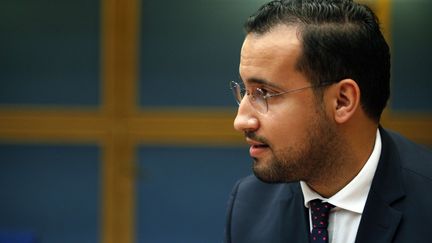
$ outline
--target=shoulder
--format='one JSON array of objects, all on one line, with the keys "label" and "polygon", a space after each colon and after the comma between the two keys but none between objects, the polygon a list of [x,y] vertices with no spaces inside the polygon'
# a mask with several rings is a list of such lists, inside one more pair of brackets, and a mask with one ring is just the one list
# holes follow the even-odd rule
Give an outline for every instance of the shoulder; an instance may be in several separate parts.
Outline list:
[{"label": "shoulder", "polygon": [[[292,222],[302,222],[303,218],[303,199],[299,182],[288,183],[270,184],[262,182],[253,175],[251,175],[238,181],[234,187],[232,194],[228,203],[227,218],[225,232],[225,242],[246,242],[250,243],[254,242],[281,242],[282,233],[278,230],[282,228],[282,223],[288,229],[293,228]],[[285,223],[284,219],[296,219]],[[285,230],[283,234],[287,234]]]},{"label": "shoulder", "polygon": [[400,162],[401,169],[406,173],[423,178],[430,181],[432,184],[432,151],[424,146],[415,143],[397,133],[392,131],[384,130],[384,136],[388,136],[393,144],[389,146],[391,147],[392,153],[396,155]]},{"label": "shoulder", "polygon": [[432,216],[432,196],[429,192],[432,187],[432,152],[428,148],[417,144],[396,133],[382,129],[380,131],[382,138],[382,151],[379,165],[370,192],[372,196],[367,197],[369,198],[364,211],[370,222],[383,219],[384,218],[378,218],[381,212],[385,213],[387,209],[391,208],[391,210],[386,212],[390,215],[394,213],[402,215],[402,219],[399,225],[398,233],[394,236],[395,242],[410,242],[410,238],[413,242],[426,242],[429,236],[430,230],[427,226]]},{"label": "shoulder", "polygon": [[234,187],[229,202],[229,207],[235,212],[242,214],[242,212],[247,213],[253,211],[270,211],[282,201],[291,202],[293,198],[303,198],[303,196],[299,182],[271,184],[262,182],[253,175],[251,175],[238,181]]}]

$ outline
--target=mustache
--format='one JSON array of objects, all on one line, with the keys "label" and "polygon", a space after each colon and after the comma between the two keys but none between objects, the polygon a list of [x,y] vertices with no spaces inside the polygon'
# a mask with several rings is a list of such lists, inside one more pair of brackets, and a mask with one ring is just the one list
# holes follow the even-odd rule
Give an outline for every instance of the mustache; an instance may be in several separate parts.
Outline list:
[{"label": "mustache", "polygon": [[258,136],[255,132],[249,131],[245,131],[247,132],[244,132],[245,137],[250,139],[264,144],[269,145],[269,144],[268,140],[261,136]]}]

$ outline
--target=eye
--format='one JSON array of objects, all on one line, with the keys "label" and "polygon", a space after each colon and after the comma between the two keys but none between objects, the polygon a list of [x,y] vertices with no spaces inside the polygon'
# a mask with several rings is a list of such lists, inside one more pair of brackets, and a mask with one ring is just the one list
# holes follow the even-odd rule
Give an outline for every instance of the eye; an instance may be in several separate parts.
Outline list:
[{"label": "eye", "polygon": [[273,94],[275,93],[269,89],[265,87],[261,87],[256,89],[260,92],[258,93],[261,93],[264,98],[266,98],[272,95]]},{"label": "eye", "polygon": [[257,93],[264,97],[267,95],[267,90],[264,88],[256,88]]}]

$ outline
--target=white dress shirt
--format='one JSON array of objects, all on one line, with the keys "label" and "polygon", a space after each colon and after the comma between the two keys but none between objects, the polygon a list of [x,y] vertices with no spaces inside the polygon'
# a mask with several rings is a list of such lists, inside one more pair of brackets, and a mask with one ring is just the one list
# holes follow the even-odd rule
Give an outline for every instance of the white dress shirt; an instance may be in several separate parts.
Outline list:
[{"label": "white dress shirt", "polygon": [[[355,177],[342,189],[330,198],[324,198],[314,191],[303,181],[300,182],[305,201],[304,200],[305,207],[309,208],[309,201],[316,199],[320,199],[335,206],[330,212],[328,229],[329,237],[329,243],[354,243],[364,208],[371,185],[378,163],[380,157],[382,144],[379,129],[377,132],[374,148],[368,160],[356,177]],[[312,230],[312,225],[309,226]]]}]

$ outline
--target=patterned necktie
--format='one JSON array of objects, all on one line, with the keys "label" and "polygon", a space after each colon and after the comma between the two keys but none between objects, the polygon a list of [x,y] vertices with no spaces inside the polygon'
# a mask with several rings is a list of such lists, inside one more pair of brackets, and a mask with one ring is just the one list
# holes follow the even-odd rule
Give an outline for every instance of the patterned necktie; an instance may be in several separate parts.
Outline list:
[{"label": "patterned necktie", "polygon": [[310,201],[311,215],[312,229],[310,237],[310,243],[328,243],[328,232],[327,230],[329,214],[330,211],[334,206],[328,203],[322,201],[318,199]]}]

